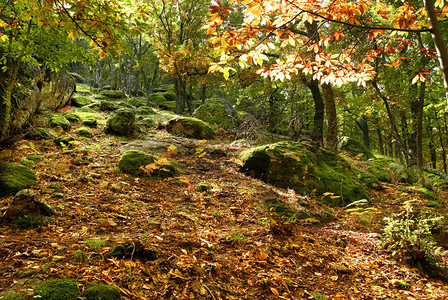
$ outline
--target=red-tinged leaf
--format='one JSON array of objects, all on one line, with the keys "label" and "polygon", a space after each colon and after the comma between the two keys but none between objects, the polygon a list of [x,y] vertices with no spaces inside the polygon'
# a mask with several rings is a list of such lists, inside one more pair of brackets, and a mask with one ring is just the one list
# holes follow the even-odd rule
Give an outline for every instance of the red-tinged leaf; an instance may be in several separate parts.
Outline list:
[{"label": "red-tinged leaf", "polygon": [[393,67],[397,67],[399,65],[399,61],[397,58],[392,65]]},{"label": "red-tinged leaf", "polygon": [[430,48],[429,53],[435,53],[438,51],[435,49],[431,49]]},{"label": "red-tinged leaf", "polygon": [[402,50],[404,47],[404,45],[399,45],[396,47],[399,51],[403,51]]},{"label": "red-tinged leaf", "polygon": [[426,49],[423,47],[421,47],[420,50],[420,52],[426,52]]},{"label": "red-tinged leaf", "polygon": [[273,294],[278,297],[280,296],[278,290],[275,288],[271,287],[270,289]]},{"label": "red-tinged leaf", "polygon": [[409,57],[401,57],[399,58],[403,60],[408,59],[412,59]]}]

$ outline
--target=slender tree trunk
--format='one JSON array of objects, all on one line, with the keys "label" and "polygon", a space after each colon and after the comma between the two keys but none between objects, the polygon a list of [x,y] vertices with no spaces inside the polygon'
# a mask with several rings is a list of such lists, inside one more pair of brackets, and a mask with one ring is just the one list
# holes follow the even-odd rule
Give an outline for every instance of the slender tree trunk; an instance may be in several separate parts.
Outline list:
[{"label": "slender tree trunk", "polygon": [[356,120],[356,122],[358,126],[361,130],[363,134],[363,142],[364,146],[370,149],[370,142],[369,131],[368,120],[365,114],[363,114],[358,122],[358,120]]},{"label": "slender tree trunk", "polygon": [[327,150],[337,153],[337,145],[338,141],[337,130],[337,115],[336,108],[333,91],[330,85],[326,84],[322,84],[322,89],[325,101],[327,123],[326,144]]},{"label": "slender tree trunk", "polygon": [[[447,173],[448,168],[446,158],[446,152],[443,137],[443,135],[446,135],[446,125],[447,127],[446,120],[446,116],[445,119],[445,129],[442,135],[442,129],[440,125],[438,128],[438,133],[440,145],[442,152],[442,160],[444,171],[444,173]],[[437,113],[435,113],[436,115],[436,119],[437,117]]]},{"label": "slender tree trunk", "polygon": [[314,114],[314,123],[313,130],[311,136],[313,143],[320,147],[324,146],[323,145],[323,134],[324,112],[324,101],[321,93],[319,88],[319,84],[317,80],[311,80],[310,82],[306,82],[307,87],[309,88],[312,94],[314,102],[315,113]]},{"label": "slender tree trunk", "polygon": [[419,184],[423,186],[425,182],[424,174],[423,169],[424,165],[423,164],[423,148],[422,144],[423,122],[423,113],[425,93],[425,86],[426,88],[425,82],[420,82],[420,90],[418,102],[417,120],[417,124],[416,128],[417,132],[417,168],[418,180]]},{"label": "slender tree trunk", "polygon": [[378,145],[380,152],[381,155],[385,155],[385,151],[384,147],[383,138],[382,132],[380,127],[377,127],[376,130],[378,141]]},{"label": "slender tree trunk", "polygon": [[445,96],[448,106],[448,52],[447,48],[441,28],[440,28],[434,4],[434,0],[423,0],[424,4],[427,14],[431,28],[431,33],[438,55],[440,66],[442,72],[445,91]]}]

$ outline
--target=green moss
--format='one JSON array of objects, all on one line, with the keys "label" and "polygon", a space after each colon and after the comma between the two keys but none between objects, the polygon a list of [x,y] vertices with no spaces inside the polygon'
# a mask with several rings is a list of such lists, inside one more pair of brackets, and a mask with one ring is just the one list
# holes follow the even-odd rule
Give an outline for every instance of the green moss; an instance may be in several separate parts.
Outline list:
[{"label": "green moss", "polygon": [[36,163],[35,165],[34,161],[24,158],[22,158],[20,164],[25,166],[31,169],[32,169],[36,167]]},{"label": "green moss", "polygon": [[47,139],[51,137],[48,131],[44,128],[35,128],[26,133],[25,138],[27,139],[34,140]]},{"label": "green moss", "polygon": [[119,90],[103,90],[99,92],[99,94],[104,96],[110,99],[114,99],[125,98],[126,96],[123,91]]},{"label": "green moss", "polygon": [[176,96],[175,92],[171,91],[166,91],[161,93],[164,98],[168,101],[170,101],[174,102],[176,100]]},{"label": "green moss", "polygon": [[82,125],[90,127],[95,127],[97,126],[99,117],[98,114],[90,110],[87,112],[77,112],[81,120]]},{"label": "green moss", "polygon": [[210,124],[215,125],[220,128],[229,129],[235,127],[232,116],[228,114],[223,103],[218,99],[207,99],[205,104],[198,107],[193,113],[193,117],[200,119]]},{"label": "green moss", "polygon": [[128,101],[118,101],[117,104],[119,107],[120,108],[126,108],[135,109],[135,107],[127,102]]},{"label": "green moss", "polygon": [[77,73],[69,73],[70,77],[77,83],[81,83],[85,82],[85,78],[81,75]]},{"label": "green moss", "polygon": [[413,184],[417,182],[418,178],[417,174],[414,170],[410,168],[397,163],[391,163],[390,162],[389,167],[394,174],[397,178],[399,182],[409,184]]},{"label": "green moss", "polygon": [[76,95],[72,97],[71,102],[75,107],[82,107],[91,104],[92,102],[90,98],[86,96],[82,96]]},{"label": "green moss", "polygon": [[375,157],[371,151],[366,147],[356,140],[352,138],[345,136],[340,139],[339,146],[340,150],[345,152],[347,153],[352,157],[359,157],[363,160],[366,160],[375,158]]},{"label": "green moss", "polygon": [[136,113],[138,115],[151,115],[156,113],[152,108],[145,106],[143,107],[141,107],[137,108]]},{"label": "green moss", "polygon": [[71,126],[71,124],[69,120],[65,118],[62,114],[54,114],[50,117],[49,122],[51,127],[61,126],[65,131],[69,130]]},{"label": "green moss", "polygon": [[40,161],[43,159],[38,155],[30,155],[26,158],[29,160],[36,162]]},{"label": "green moss", "polygon": [[76,84],[76,92],[79,94],[84,94],[82,95],[90,94],[91,88],[89,85],[83,84]]},{"label": "green moss", "polygon": [[4,300],[26,300],[33,299],[24,294],[16,293],[14,294],[8,295],[1,299]]},{"label": "green moss", "polygon": [[60,147],[67,147],[71,144],[69,143],[75,140],[73,137],[69,136],[64,136],[62,137],[58,137],[53,140],[54,144]]},{"label": "green moss", "polygon": [[378,178],[371,174],[363,171],[362,170],[354,169],[355,173],[356,173],[359,180],[362,183],[366,186],[370,188],[376,189],[380,187],[382,185],[381,184]]},{"label": "green moss", "polygon": [[76,281],[71,279],[57,279],[53,280],[50,280],[42,283],[38,286],[37,293],[40,297],[41,300],[69,300],[78,299],[81,295]]},{"label": "green moss", "polygon": [[204,192],[208,191],[209,187],[207,184],[203,183],[200,183],[195,186],[196,190],[201,191],[199,192]]},{"label": "green moss", "polygon": [[75,130],[75,134],[76,134],[83,137],[92,137],[93,135],[91,129],[87,127],[81,127]]},{"label": "green moss", "polygon": [[118,104],[112,101],[108,100],[102,100],[100,106],[100,110],[103,111],[114,111],[118,109],[119,108]]},{"label": "green moss", "polygon": [[37,180],[35,175],[28,167],[21,165],[13,163],[6,163],[0,162],[0,197],[8,196],[14,194],[23,189],[26,189],[31,187],[37,185]]},{"label": "green moss", "polygon": [[86,300],[117,300],[121,299],[120,290],[116,287],[104,284],[97,284],[90,287],[86,290]]},{"label": "green moss", "polygon": [[142,107],[146,106],[146,99],[142,98],[132,98],[128,100],[128,104],[129,104],[135,107]]},{"label": "green moss", "polygon": [[169,121],[166,127],[167,131],[173,134],[186,136],[186,137],[198,139],[214,139],[214,134],[211,128],[204,121],[194,118],[178,117]]},{"label": "green moss", "polygon": [[438,196],[432,191],[428,189],[424,188],[417,188],[416,191],[418,194],[422,196],[428,200],[435,202],[438,202]]},{"label": "green moss", "polygon": [[132,110],[123,108],[118,110],[107,120],[105,130],[106,133],[114,134],[122,136],[128,136],[134,133],[135,129],[135,112]]},{"label": "green moss", "polygon": [[137,125],[146,127],[150,128],[155,127],[156,123],[154,119],[150,118],[145,118],[141,119],[141,120],[137,122]]},{"label": "green moss", "polygon": [[31,215],[25,215],[11,222],[12,225],[16,227],[21,229],[28,228],[32,228],[41,226],[45,226],[51,223],[54,220],[51,218],[46,216],[33,214],[29,214]]},{"label": "green moss", "polygon": [[164,97],[162,93],[153,93],[148,96],[148,101],[156,104],[163,103],[167,101],[165,97]]},{"label": "green moss", "polygon": [[379,181],[384,182],[388,182],[388,183],[392,182],[392,178],[388,170],[383,167],[381,162],[377,160],[370,160],[370,164],[367,169],[369,173],[376,177]]},{"label": "green moss", "polygon": [[341,196],[338,200],[338,205],[343,205],[358,200],[368,198],[368,195],[364,187],[359,181],[357,175],[346,161],[338,155],[320,148],[297,142],[279,142],[279,143],[263,146],[243,151],[237,155],[244,164],[242,171],[254,177],[260,178],[265,181],[275,186],[283,188],[293,188],[298,194],[306,194],[316,190],[319,195],[328,192]]},{"label": "green moss", "polygon": [[74,112],[71,111],[64,113],[63,116],[72,123],[76,123],[80,121],[80,117]]},{"label": "green moss", "polygon": [[105,90],[112,90],[112,86],[110,85],[104,85],[102,89]]},{"label": "green moss", "polygon": [[121,157],[118,163],[118,168],[124,173],[130,174],[136,176],[146,176],[146,173],[139,168],[155,162],[156,158],[141,151],[134,150],[130,150],[125,152]]}]

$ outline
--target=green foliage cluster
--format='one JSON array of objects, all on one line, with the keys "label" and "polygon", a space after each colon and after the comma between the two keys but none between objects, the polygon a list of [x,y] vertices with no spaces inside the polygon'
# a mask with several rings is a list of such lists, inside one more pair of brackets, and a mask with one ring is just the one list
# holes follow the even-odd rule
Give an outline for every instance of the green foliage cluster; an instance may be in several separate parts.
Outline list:
[{"label": "green foliage cluster", "polygon": [[37,227],[41,226],[45,226],[51,223],[54,219],[46,216],[33,214],[29,214],[31,215],[26,215],[15,220],[11,222],[12,225],[20,229]]},{"label": "green foliage cluster", "polygon": [[408,256],[412,263],[420,267],[425,263],[436,263],[441,252],[442,248],[437,246],[432,233],[437,230],[441,230],[443,225],[443,216],[431,216],[423,212],[416,212],[412,206],[411,200],[405,203],[404,210],[400,213],[393,215],[395,216],[385,218],[386,225],[383,230],[384,246],[388,249],[393,251],[393,255],[398,255],[404,257]]}]

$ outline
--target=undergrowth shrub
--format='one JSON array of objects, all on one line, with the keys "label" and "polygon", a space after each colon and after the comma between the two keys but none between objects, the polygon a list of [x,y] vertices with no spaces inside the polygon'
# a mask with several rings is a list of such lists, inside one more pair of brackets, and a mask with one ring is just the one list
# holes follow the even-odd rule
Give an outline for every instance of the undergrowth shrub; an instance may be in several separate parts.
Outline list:
[{"label": "undergrowth shrub", "polygon": [[392,255],[397,256],[412,263],[422,270],[426,267],[430,267],[423,271],[429,271],[435,267],[440,267],[443,262],[441,256],[442,248],[438,246],[433,237],[433,233],[442,229],[442,225],[443,216],[432,216],[425,212],[421,211],[414,211],[411,201],[406,201],[403,211],[390,217],[385,217],[386,224],[383,236],[384,247],[392,251]]}]

